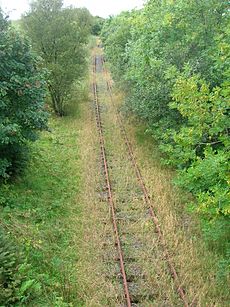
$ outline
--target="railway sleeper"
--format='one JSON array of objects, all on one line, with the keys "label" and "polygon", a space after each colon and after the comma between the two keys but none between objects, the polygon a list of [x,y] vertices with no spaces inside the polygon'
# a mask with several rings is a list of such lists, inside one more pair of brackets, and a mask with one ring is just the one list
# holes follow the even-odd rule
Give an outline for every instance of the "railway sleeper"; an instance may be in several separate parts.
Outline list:
[{"label": "railway sleeper", "polygon": [[129,215],[125,214],[123,215],[118,215],[116,218],[117,221],[120,222],[126,222],[128,223],[133,222],[137,222],[140,218],[140,216],[134,215]]},{"label": "railway sleeper", "polygon": [[142,279],[140,280],[145,280],[146,278],[146,277],[139,264],[134,262],[130,263],[125,262],[126,272],[127,278],[127,282],[132,282]]},{"label": "railway sleeper", "polygon": [[101,202],[107,202],[108,198],[108,192],[104,191],[106,192],[103,191],[101,192],[100,192],[98,196],[99,196],[100,203]]},{"label": "railway sleeper", "polygon": [[148,287],[146,285],[143,281],[139,280],[139,281],[132,282],[128,282],[128,286],[131,300],[132,304],[136,304],[138,306],[144,306],[143,303],[151,299],[152,303],[155,299],[155,296],[149,288],[149,292],[148,289]]}]

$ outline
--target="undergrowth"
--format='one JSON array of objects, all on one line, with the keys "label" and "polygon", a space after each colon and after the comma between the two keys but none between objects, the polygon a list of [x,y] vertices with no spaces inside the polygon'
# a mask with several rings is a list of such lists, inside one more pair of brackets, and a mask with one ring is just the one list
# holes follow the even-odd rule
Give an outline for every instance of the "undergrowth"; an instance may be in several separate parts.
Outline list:
[{"label": "undergrowth", "polygon": [[229,281],[229,265],[230,253],[229,255],[230,247],[228,234],[229,232],[229,224],[227,219],[223,215],[222,220],[215,220],[211,223],[204,218],[200,219],[194,211],[191,204],[195,202],[194,196],[183,189],[179,188],[177,182],[178,181],[175,170],[169,166],[164,166],[164,163],[159,163],[159,161],[164,162],[164,154],[157,149],[158,145],[146,128],[146,125],[133,119],[131,126],[134,127],[133,122],[135,122],[135,127],[134,132],[136,142],[142,149],[145,148],[145,157],[143,159],[147,160],[148,159],[154,164],[158,161],[160,167],[168,171],[175,190],[177,190],[178,196],[182,201],[183,207],[175,207],[178,216],[183,216],[183,214],[189,214],[193,222],[193,226],[190,225],[190,235],[199,239],[196,242],[198,249],[202,247],[205,251],[206,263],[210,262],[211,258],[210,271],[215,272],[214,277],[215,275],[216,291],[220,297],[224,296],[228,297],[228,290],[224,287]]},{"label": "undergrowth", "polygon": [[0,270],[0,306],[11,306],[12,302],[16,306],[82,306],[77,297],[78,290],[77,279],[74,268],[78,258],[78,251],[72,242],[75,230],[79,225],[73,223],[72,215],[81,216],[81,209],[75,198],[79,192],[80,176],[78,150],[78,132],[76,124],[79,117],[79,111],[74,110],[75,115],[67,118],[53,118],[50,123],[51,131],[42,133],[40,140],[31,146],[31,161],[24,174],[13,182],[0,185],[0,225],[2,230],[5,244],[1,242],[0,251],[0,258],[6,260],[8,266]]}]

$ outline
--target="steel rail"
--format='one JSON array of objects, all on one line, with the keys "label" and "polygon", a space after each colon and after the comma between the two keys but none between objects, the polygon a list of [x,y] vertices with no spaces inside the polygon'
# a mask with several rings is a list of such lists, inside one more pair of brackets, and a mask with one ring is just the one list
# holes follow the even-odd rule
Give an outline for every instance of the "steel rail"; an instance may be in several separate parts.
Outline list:
[{"label": "steel rail", "polygon": [[154,223],[161,245],[163,249],[164,256],[167,262],[169,269],[171,275],[174,281],[177,292],[185,307],[189,307],[190,306],[187,299],[185,291],[181,286],[178,274],[172,261],[166,245],[163,233],[161,229],[159,221],[156,214],[154,210],[154,206],[149,195],[148,191],[139,167],[136,160],[131,142],[129,140],[123,121],[116,107],[113,97],[111,82],[107,77],[108,73],[105,67],[104,57],[101,57],[101,62],[103,69],[107,85],[107,89],[113,106],[115,110],[120,129],[124,139],[125,144],[126,144],[131,161],[138,181],[142,190],[144,196],[145,202],[148,207],[150,215]]},{"label": "steel rail", "polygon": [[101,152],[102,163],[104,171],[108,196],[107,194],[108,200],[109,206],[110,206],[112,222],[115,236],[115,243],[117,248],[120,265],[121,274],[122,274],[124,290],[127,304],[128,307],[132,307],[128,286],[123,254],[118,228],[116,220],[116,212],[114,203],[113,196],[109,174],[109,170],[107,161],[106,157],[105,144],[102,125],[101,115],[99,103],[98,99],[98,95],[96,78],[97,59],[95,55],[93,69],[94,75],[93,88],[94,100],[96,112],[96,119],[99,135],[100,148]]}]

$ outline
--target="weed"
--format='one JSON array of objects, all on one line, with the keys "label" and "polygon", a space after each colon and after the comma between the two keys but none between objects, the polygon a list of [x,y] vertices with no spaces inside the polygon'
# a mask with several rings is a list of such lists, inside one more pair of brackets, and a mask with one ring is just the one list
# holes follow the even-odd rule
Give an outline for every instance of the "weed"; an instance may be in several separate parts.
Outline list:
[{"label": "weed", "polygon": [[40,294],[32,298],[31,306],[68,306],[80,304],[78,297],[78,288],[76,272],[73,268],[78,260],[78,251],[73,242],[74,233],[78,225],[72,220],[72,216],[81,216],[81,205],[75,200],[80,188],[80,174],[78,144],[78,123],[80,119],[79,114],[61,119],[53,117],[50,124],[52,132],[45,132],[41,134],[41,139],[31,146],[32,151],[30,164],[23,175],[14,182],[2,185],[0,189],[1,199],[0,223],[2,227],[14,240],[26,257],[26,263],[30,263],[28,274],[30,278],[19,290],[26,294],[33,284],[40,284],[41,289]]}]

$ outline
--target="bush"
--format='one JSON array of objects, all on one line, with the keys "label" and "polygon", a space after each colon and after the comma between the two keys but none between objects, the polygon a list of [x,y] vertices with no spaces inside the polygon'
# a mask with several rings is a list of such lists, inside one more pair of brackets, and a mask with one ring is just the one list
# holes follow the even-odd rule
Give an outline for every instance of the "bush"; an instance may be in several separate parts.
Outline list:
[{"label": "bush", "polygon": [[30,279],[26,276],[28,272],[29,267],[23,259],[15,245],[4,233],[0,228],[0,261],[1,265],[0,270],[0,306],[11,306],[16,304],[20,302],[23,303],[28,302],[35,295],[40,292],[40,285],[34,279]]},{"label": "bush", "polygon": [[[126,109],[145,121],[154,138],[160,144],[160,148],[165,154],[165,163],[170,164],[178,169],[178,184],[193,193],[196,198],[192,208],[200,214],[209,243],[219,241],[219,246],[225,245],[225,248],[219,248],[226,257],[228,248],[227,237],[229,233],[230,206],[229,181],[229,105],[230,49],[229,4],[225,1],[216,0],[198,1],[193,0],[177,1],[163,1],[149,0],[141,10],[122,14],[105,22],[102,34],[106,55],[111,63],[114,77],[120,79],[127,94]],[[221,228],[220,225],[229,225]]]},{"label": "bush", "polygon": [[12,174],[16,172],[22,168],[22,161],[26,159],[27,145],[29,141],[35,141],[37,137],[37,131],[46,128],[47,114],[44,110],[45,87],[44,76],[44,72],[39,68],[40,62],[37,56],[32,52],[28,41],[20,36],[17,32],[11,28],[9,23],[4,18],[0,11],[0,73],[1,77],[0,86],[0,177],[7,178]]}]

